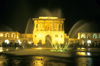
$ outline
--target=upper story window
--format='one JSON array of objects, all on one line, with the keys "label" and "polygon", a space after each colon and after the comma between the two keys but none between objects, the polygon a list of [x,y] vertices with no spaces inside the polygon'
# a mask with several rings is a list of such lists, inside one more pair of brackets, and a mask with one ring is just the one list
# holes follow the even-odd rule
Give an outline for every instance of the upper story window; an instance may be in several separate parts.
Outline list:
[{"label": "upper story window", "polygon": [[11,38],[15,38],[15,33],[12,33],[11,36]]},{"label": "upper story window", "polygon": [[86,36],[83,32],[81,35],[81,38],[86,38]]},{"label": "upper story window", "polygon": [[87,35],[87,38],[91,38],[91,34],[89,32]]},{"label": "upper story window", "polygon": [[97,33],[93,34],[93,38],[97,38],[97,34],[95,34]]},{"label": "upper story window", "polygon": [[9,33],[5,33],[5,37],[8,38],[10,37],[10,34]]}]

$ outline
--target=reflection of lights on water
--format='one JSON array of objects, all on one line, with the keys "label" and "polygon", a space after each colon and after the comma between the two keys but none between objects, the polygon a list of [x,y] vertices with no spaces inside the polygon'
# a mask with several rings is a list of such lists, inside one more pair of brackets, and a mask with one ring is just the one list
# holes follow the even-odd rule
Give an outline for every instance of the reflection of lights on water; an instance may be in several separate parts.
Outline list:
[{"label": "reflection of lights on water", "polygon": [[34,65],[35,66],[44,66],[44,64],[45,60],[41,60],[45,58],[43,57],[39,57],[37,56],[33,58],[34,59],[35,58],[35,61],[33,61]]},{"label": "reflection of lights on water", "polygon": [[87,55],[90,55],[90,52],[87,52]]}]

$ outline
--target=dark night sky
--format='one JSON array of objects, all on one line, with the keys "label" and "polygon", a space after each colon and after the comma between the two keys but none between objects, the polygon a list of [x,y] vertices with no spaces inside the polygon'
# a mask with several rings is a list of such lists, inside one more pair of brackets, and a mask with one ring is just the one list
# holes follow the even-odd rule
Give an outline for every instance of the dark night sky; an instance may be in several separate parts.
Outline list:
[{"label": "dark night sky", "polygon": [[30,17],[31,18],[38,18],[40,16],[56,16],[61,17],[66,19],[64,25],[65,23],[65,32],[68,33],[68,32],[75,23],[80,20],[85,20],[90,22],[94,22],[98,24],[100,24],[99,21],[100,23],[100,5],[99,0],[1,0],[0,3],[0,23],[8,26],[15,31],[17,31],[23,33],[25,32],[25,28],[27,23]]}]

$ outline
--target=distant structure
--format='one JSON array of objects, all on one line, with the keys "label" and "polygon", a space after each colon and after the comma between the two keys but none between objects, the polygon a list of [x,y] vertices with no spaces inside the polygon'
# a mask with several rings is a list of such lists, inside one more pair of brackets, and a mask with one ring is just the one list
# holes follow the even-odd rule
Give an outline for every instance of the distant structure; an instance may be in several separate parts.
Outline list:
[{"label": "distant structure", "polygon": [[100,33],[96,33],[90,32],[92,33],[86,32],[78,32],[78,34],[77,38],[69,38],[69,36],[67,36],[67,35],[64,31],[64,20],[65,20],[64,18],[52,17],[40,17],[38,18],[32,18],[32,19],[34,22],[33,33],[31,34],[23,34],[18,32],[6,31],[1,31],[0,34],[0,44],[5,43],[9,44],[11,43],[16,44],[14,43],[19,43],[20,45],[25,42],[28,44],[32,44],[33,43],[35,45],[41,45],[39,46],[43,45],[50,46],[53,44],[60,44],[58,45],[62,44],[77,45],[84,45],[89,46],[91,45],[96,46],[100,45]]}]

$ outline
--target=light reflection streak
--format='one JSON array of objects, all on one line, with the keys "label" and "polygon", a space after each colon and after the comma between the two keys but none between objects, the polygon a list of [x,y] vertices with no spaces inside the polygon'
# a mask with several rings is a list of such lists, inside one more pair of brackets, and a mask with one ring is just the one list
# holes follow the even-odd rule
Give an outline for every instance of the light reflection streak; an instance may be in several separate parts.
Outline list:
[{"label": "light reflection streak", "polygon": [[45,61],[44,58],[45,57],[40,57],[36,56],[35,59],[35,61],[33,61],[34,66],[44,66]]}]

